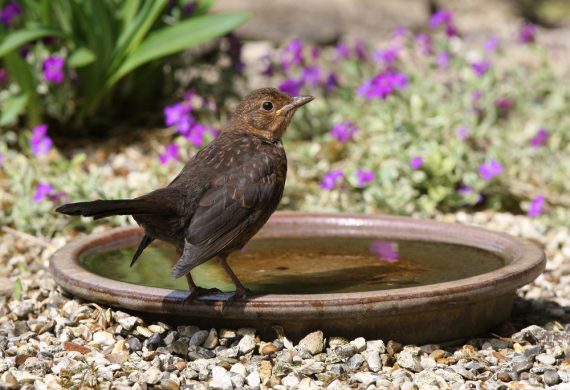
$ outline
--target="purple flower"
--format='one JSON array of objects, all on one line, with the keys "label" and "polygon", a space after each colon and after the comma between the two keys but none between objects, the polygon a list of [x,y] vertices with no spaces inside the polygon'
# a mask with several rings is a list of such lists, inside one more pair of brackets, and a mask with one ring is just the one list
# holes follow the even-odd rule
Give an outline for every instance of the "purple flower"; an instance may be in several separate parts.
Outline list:
[{"label": "purple flower", "polygon": [[0,68],[0,84],[3,84],[8,82],[8,73],[6,69],[2,68]]},{"label": "purple flower", "polygon": [[409,164],[410,168],[416,170],[422,167],[424,164],[423,158],[420,156],[415,156],[410,160]]},{"label": "purple flower", "polygon": [[207,129],[207,127],[203,124],[199,123],[195,123],[192,127],[184,136],[187,140],[197,147],[201,147],[203,145],[204,141],[204,136]]},{"label": "purple flower", "polygon": [[228,43],[228,47],[227,51],[231,61],[233,69],[238,72],[241,72],[245,67],[245,65],[241,58],[242,52],[242,44],[240,40],[236,34],[230,32],[226,37]]},{"label": "purple flower", "polygon": [[503,114],[508,114],[513,107],[514,103],[511,99],[507,98],[499,98],[495,100],[495,105],[499,111]]},{"label": "purple flower", "polygon": [[539,195],[534,198],[533,199],[530,204],[528,212],[528,216],[531,217],[536,217],[541,215],[543,210],[542,211],[545,201],[545,200],[543,196]]},{"label": "purple flower", "polygon": [[304,85],[303,80],[299,79],[300,80],[290,79],[286,79],[286,80],[282,82],[279,86],[279,90],[280,90],[293,96],[295,96],[299,95],[301,87]]},{"label": "purple flower", "polygon": [[166,106],[163,111],[165,118],[165,124],[168,126],[172,126],[177,125],[184,121],[188,118],[188,114],[190,113],[190,105],[181,102],[168,106]]},{"label": "purple flower", "polygon": [[272,77],[275,73],[275,66],[272,60],[270,55],[264,55],[264,56],[260,58],[260,61],[265,63],[265,69],[261,72],[264,76],[268,77]]},{"label": "purple flower", "polygon": [[301,76],[301,81],[302,79],[303,84],[308,84],[312,86],[316,86],[321,83],[322,76],[321,71],[318,66],[309,66],[311,67],[307,67],[303,68]]},{"label": "purple flower", "polygon": [[39,156],[48,153],[52,145],[52,141],[47,133],[48,126],[44,124],[40,124],[34,128],[32,132],[32,136],[30,140],[30,146],[34,155]]},{"label": "purple flower", "polygon": [[62,83],[64,79],[64,74],[63,69],[65,62],[63,58],[58,56],[50,56],[43,61],[43,75],[46,80],[54,84],[58,85]]},{"label": "purple flower", "polygon": [[49,184],[44,182],[40,182],[36,188],[36,190],[33,199],[35,202],[39,202],[44,200],[49,195],[54,191],[54,187],[53,186]]},{"label": "purple flower", "polygon": [[418,34],[415,39],[416,44],[423,55],[431,55],[433,52],[432,37],[424,33],[420,34]]},{"label": "purple flower", "polygon": [[498,48],[500,41],[500,39],[496,36],[494,36],[490,38],[485,42],[484,48],[486,52],[490,53],[494,52]]},{"label": "purple flower", "polygon": [[367,60],[368,56],[368,48],[365,40],[361,39],[357,39],[354,46],[354,51],[356,58],[362,61],[363,61]]},{"label": "purple flower", "polygon": [[380,259],[386,262],[391,263],[397,262],[399,258],[398,249],[396,244],[390,241],[373,240],[369,247],[369,251]]},{"label": "purple flower", "polygon": [[0,168],[2,168],[5,160],[5,156],[2,154],[0,154]]},{"label": "purple flower", "polygon": [[478,62],[475,62],[471,63],[471,67],[475,73],[478,77],[482,77],[490,68],[491,67],[491,63],[490,61],[485,59]]},{"label": "purple flower", "polygon": [[327,92],[331,92],[332,91],[339,85],[338,80],[336,75],[333,71],[332,74],[331,72],[325,81],[324,86],[324,87]]},{"label": "purple flower", "polygon": [[349,58],[350,54],[350,50],[347,44],[343,43],[339,43],[336,47],[336,55],[338,59],[345,59]]},{"label": "purple flower", "polygon": [[315,60],[319,58],[320,56],[320,50],[316,47],[312,47],[311,50],[311,58]]},{"label": "purple flower", "polygon": [[184,5],[182,9],[183,14],[187,17],[189,17],[193,14],[197,7],[197,3],[196,1],[192,1],[185,4]]},{"label": "purple flower", "polygon": [[530,23],[526,23],[520,27],[518,37],[519,37],[519,41],[523,43],[530,43],[535,42],[536,34],[536,26]]},{"label": "purple flower", "polygon": [[497,160],[493,159],[486,164],[479,165],[479,172],[482,177],[485,181],[489,181],[503,172],[503,167]]},{"label": "purple flower", "polygon": [[159,159],[161,164],[165,165],[166,164],[171,160],[178,159],[179,155],[179,149],[178,145],[174,144],[167,145],[164,150],[164,152],[160,155]]},{"label": "purple flower", "polygon": [[328,173],[323,176],[321,184],[321,188],[325,189],[326,190],[330,190],[334,189],[344,176],[344,174],[342,170],[338,170],[336,171],[332,171]]},{"label": "purple flower", "polygon": [[394,29],[393,33],[392,38],[398,39],[400,38],[404,38],[406,37],[408,33],[408,29],[406,27],[402,26],[398,26]]},{"label": "purple flower", "polygon": [[14,1],[10,1],[4,8],[0,10],[0,23],[4,24],[4,26],[9,27],[12,23],[13,19],[22,13],[22,9],[19,4]]},{"label": "purple flower", "polygon": [[397,61],[399,57],[399,48],[396,46],[390,48],[384,49],[380,49],[376,50],[373,54],[373,59],[376,63],[390,65]]},{"label": "purple flower", "polygon": [[373,78],[365,81],[358,89],[357,93],[369,100],[376,99],[378,98],[384,100],[397,90],[404,89],[407,85],[407,76],[403,73],[397,73],[391,70],[387,70],[380,73]]},{"label": "purple flower", "polygon": [[437,10],[432,16],[429,23],[429,28],[437,28],[443,25],[445,28],[446,34],[449,38],[457,35],[457,30],[453,20],[453,15],[451,11],[447,10]]},{"label": "purple flower", "polygon": [[457,191],[457,193],[463,196],[467,196],[473,193],[473,188],[469,186],[461,186]]},{"label": "purple flower", "polygon": [[351,140],[358,130],[359,130],[352,121],[348,121],[336,124],[332,128],[330,132],[331,136],[335,138],[340,142],[345,142]]},{"label": "purple flower", "polygon": [[457,135],[459,139],[464,140],[468,137],[468,128],[463,126],[456,129],[456,135]]},{"label": "purple flower", "polygon": [[438,67],[441,69],[446,69],[448,68],[451,57],[451,54],[448,52],[444,52],[446,51],[439,53],[437,60]]},{"label": "purple flower", "polygon": [[303,45],[301,41],[297,39],[295,39],[282,51],[280,56],[281,64],[282,68],[285,70],[289,69],[291,65],[301,64],[303,58],[302,54],[303,50]]},{"label": "purple flower", "polygon": [[530,140],[530,144],[533,148],[537,148],[543,145],[548,141],[549,135],[548,131],[544,128],[540,128],[537,132]]},{"label": "purple flower", "polygon": [[359,168],[356,173],[357,183],[358,187],[363,187],[374,180],[374,173],[370,170]]},{"label": "purple flower", "polygon": [[437,10],[431,17],[429,23],[429,27],[432,28],[436,28],[440,26],[441,25],[448,25],[448,24],[453,22],[453,15],[451,11],[447,10]]}]

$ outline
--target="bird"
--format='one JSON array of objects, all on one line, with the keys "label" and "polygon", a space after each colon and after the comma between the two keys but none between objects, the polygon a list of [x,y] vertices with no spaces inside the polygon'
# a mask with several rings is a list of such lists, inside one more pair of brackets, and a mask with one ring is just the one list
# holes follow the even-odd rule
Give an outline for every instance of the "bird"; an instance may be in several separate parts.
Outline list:
[{"label": "bird", "polygon": [[227,259],[232,252],[242,249],[251,238],[259,231],[276,209],[283,195],[287,171],[287,157],[281,140],[297,109],[313,100],[313,96],[292,96],[273,88],[261,88],[251,92],[238,104],[226,125],[214,140],[198,152],[188,161],[180,172],[167,186],[133,199],[99,200],[71,203],[60,206],[55,211],[68,215],[101,218],[117,215],[131,215],[144,230],[144,234],[131,260],[131,267],[136,263],[144,249],[156,239],[173,244],[179,257],[170,274],[175,279],[186,276],[189,292],[183,302],[189,302],[200,296],[221,292],[217,289],[207,289],[196,285],[191,276],[191,269],[215,257],[235,285],[235,292],[229,297],[228,301],[247,296],[248,291],[229,266]]}]

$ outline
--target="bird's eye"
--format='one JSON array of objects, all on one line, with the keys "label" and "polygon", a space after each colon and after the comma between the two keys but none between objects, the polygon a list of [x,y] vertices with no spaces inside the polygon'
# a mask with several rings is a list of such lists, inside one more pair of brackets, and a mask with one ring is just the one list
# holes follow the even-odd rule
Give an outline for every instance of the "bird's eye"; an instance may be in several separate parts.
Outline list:
[{"label": "bird's eye", "polygon": [[265,101],[262,106],[264,110],[269,111],[271,111],[273,108],[273,104],[269,101]]}]

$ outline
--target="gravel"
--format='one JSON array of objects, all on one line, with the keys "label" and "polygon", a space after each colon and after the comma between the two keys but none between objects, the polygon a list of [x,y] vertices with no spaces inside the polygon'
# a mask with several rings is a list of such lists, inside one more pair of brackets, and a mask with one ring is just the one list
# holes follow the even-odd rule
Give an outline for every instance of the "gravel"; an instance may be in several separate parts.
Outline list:
[{"label": "gravel", "polygon": [[[308,334],[297,344],[288,339],[285,332],[279,329],[274,340],[262,340],[252,328],[201,329],[191,324],[175,327],[167,322],[147,323],[136,315],[78,300],[64,294],[54,283],[47,270],[49,256],[66,242],[66,238],[56,237],[41,247],[21,235],[6,234],[1,238],[0,257],[7,259],[0,267],[0,278],[8,288],[0,288],[0,389],[47,389],[80,388],[119,389],[231,389],[238,388],[325,389],[336,390],[353,388],[372,389],[472,389],[545,388],[570,389],[570,234],[568,228],[547,228],[536,221],[523,217],[485,212],[472,215],[462,214],[438,216],[440,220],[477,225],[531,239],[546,250],[549,259],[546,272],[535,281],[519,290],[511,320],[489,336],[467,340],[461,345],[402,345],[395,340],[348,339],[316,330]],[[15,284],[21,284],[21,296],[13,296]]]}]

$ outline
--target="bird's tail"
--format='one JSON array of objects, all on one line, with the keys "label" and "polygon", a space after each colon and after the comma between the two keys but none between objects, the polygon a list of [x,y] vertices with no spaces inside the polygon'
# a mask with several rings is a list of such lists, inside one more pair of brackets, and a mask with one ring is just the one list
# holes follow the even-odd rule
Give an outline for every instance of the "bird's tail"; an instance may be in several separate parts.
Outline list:
[{"label": "bird's tail", "polygon": [[82,202],[72,203],[61,206],[56,209],[57,212],[69,215],[78,215],[92,217],[96,219],[117,215],[151,214],[161,210],[152,203],[144,200],[135,199],[131,200],[101,200]]}]

